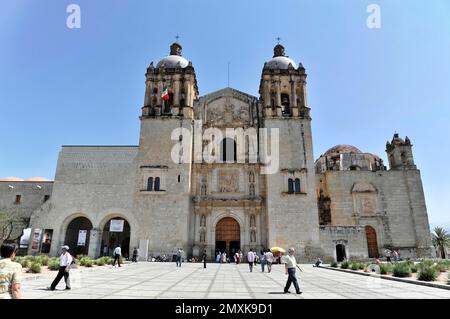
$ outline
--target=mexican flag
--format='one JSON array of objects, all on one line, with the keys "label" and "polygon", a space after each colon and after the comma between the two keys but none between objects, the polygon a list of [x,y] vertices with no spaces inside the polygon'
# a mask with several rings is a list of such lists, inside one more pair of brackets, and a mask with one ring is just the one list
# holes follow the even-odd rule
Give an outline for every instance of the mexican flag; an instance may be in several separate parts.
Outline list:
[{"label": "mexican flag", "polygon": [[168,100],[169,98],[169,93],[167,85],[166,87],[164,87],[161,97],[164,101]]}]

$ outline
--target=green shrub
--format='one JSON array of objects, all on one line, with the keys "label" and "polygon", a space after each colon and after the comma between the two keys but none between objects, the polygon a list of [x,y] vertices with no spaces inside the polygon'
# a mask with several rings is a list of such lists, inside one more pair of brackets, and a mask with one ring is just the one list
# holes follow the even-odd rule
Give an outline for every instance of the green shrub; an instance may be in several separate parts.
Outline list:
[{"label": "green shrub", "polygon": [[409,277],[411,274],[411,270],[409,264],[406,262],[399,262],[401,263],[396,263],[393,268],[393,276],[396,277]]},{"label": "green shrub", "polygon": [[25,258],[22,259],[18,262],[21,264],[22,268],[28,268],[30,266],[31,262]]},{"label": "green shrub", "polygon": [[103,258],[99,258],[95,260],[95,265],[100,266],[104,266],[106,262],[104,258],[102,257]]},{"label": "green shrub", "polygon": [[380,274],[384,275],[388,274],[392,272],[392,267],[393,267],[391,263],[384,263],[379,265],[380,269]]},{"label": "green shrub", "polygon": [[42,269],[41,270],[41,265],[42,264],[34,262],[36,263],[32,263],[30,267],[28,272],[35,273],[41,273]]},{"label": "green shrub", "polygon": [[351,269],[355,271],[359,269],[359,263],[352,263],[351,265]]},{"label": "green shrub", "polygon": [[44,266],[48,266],[49,260],[50,260],[48,256],[44,255],[42,256],[40,256],[41,265]]},{"label": "green shrub", "polygon": [[435,262],[433,261],[435,260],[428,259],[426,260],[424,260],[420,263],[421,267],[429,267],[433,266]]},{"label": "green shrub", "polygon": [[419,272],[418,276],[418,280],[425,281],[435,281],[437,277],[438,274],[435,268],[434,267],[425,265],[426,266],[422,266]]},{"label": "green shrub", "polygon": [[359,270],[363,270],[368,266],[364,263],[359,263],[358,267],[359,265]]},{"label": "green shrub", "polygon": [[51,259],[48,264],[48,269],[51,270],[55,270],[53,271],[59,270],[60,266],[60,264],[59,260],[57,260]]},{"label": "green shrub", "polygon": [[412,273],[417,273],[417,272],[419,268],[419,264],[412,263],[414,264],[410,265],[410,269]]},{"label": "green shrub", "polygon": [[449,264],[445,261],[440,261],[436,263],[434,267],[435,267],[436,271],[440,272],[444,272],[448,271],[449,267]]},{"label": "green shrub", "polygon": [[345,261],[341,263],[341,269],[348,269],[350,264],[348,261]]},{"label": "green shrub", "polygon": [[330,263],[330,267],[337,268],[338,267],[338,263],[335,261],[334,261]]},{"label": "green shrub", "polygon": [[91,267],[92,266],[92,262],[93,263],[91,258],[87,256],[83,256],[82,258],[79,258],[79,264],[82,266],[86,266],[86,264],[91,263]]},{"label": "green shrub", "polygon": [[93,267],[94,263],[94,261],[90,259],[85,259],[84,262],[84,266],[87,267]]}]

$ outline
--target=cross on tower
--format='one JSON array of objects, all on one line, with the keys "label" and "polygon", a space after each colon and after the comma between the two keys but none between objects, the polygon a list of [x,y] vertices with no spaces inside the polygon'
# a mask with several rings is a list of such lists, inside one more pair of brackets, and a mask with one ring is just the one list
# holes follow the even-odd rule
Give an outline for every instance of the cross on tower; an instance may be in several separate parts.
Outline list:
[{"label": "cross on tower", "polygon": [[279,36],[275,39],[277,40],[277,44],[281,44],[280,43],[281,38]]},{"label": "cross on tower", "polygon": [[176,39],[177,44],[179,39],[180,38],[178,34],[175,36]]}]

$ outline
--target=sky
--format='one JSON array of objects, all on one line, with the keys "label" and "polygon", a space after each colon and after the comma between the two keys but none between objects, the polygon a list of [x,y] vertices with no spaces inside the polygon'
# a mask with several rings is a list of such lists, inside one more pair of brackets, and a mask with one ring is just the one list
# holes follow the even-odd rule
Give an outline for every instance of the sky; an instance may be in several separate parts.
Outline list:
[{"label": "sky", "polygon": [[[272,57],[277,36],[285,47],[287,55],[304,65],[308,74],[308,101],[311,108],[315,159],[335,144],[353,144],[363,151],[377,154],[387,162],[385,144],[396,132],[411,139],[416,164],[421,171],[431,226],[443,226],[450,230],[450,211],[444,199],[450,197],[450,0],[421,1],[411,0],[333,0],[295,1],[230,0],[224,1],[198,0],[185,1],[103,0],[48,0],[42,1],[0,0],[0,177],[13,176],[24,178],[39,176],[54,179],[58,153],[63,145],[137,145],[139,137],[139,112],[143,105],[146,69],[151,61],[157,62],[169,52],[169,47],[178,33],[184,56],[193,62],[201,96],[227,86],[227,66],[230,62],[230,87],[257,96],[263,63]],[[81,12],[81,29],[67,28],[67,6],[73,3],[79,5]],[[369,28],[367,7],[372,4],[380,6],[381,28]]]}]

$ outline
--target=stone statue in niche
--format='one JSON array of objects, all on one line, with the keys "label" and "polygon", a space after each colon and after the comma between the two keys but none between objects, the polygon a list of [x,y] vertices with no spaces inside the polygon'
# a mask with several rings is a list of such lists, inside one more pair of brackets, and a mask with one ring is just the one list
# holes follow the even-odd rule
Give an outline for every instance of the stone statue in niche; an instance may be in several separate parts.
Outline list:
[{"label": "stone statue in niche", "polygon": [[204,215],[202,215],[200,221],[200,226],[205,227],[206,225],[206,216]]},{"label": "stone statue in niche", "polygon": [[251,236],[250,241],[252,242],[256,242],[256,231],[252,230],[251,232]]},{"label": "stone statue in niche", "polygon": [[205,231],[201,231],[200,234],[200,242],[205,242],[205,239],[206,235]]},{"label": "stone statue in niche", "polygon": [[251,215],[250,218],[250,227],[255,227],[256,223],[255,225],[255,215]]}]

